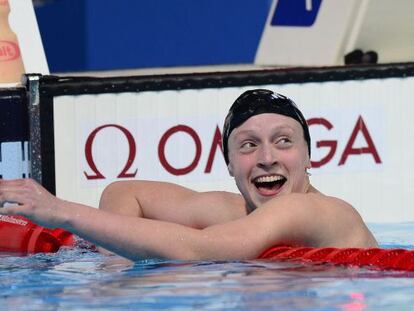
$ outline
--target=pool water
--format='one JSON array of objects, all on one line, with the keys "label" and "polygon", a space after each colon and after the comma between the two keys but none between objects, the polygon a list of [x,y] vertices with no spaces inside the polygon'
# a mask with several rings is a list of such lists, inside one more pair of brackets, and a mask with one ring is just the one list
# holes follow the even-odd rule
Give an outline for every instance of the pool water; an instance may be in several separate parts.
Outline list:
[{"label": "pool water", "polygon": [[[414,304],[414,296],[411,291],[414,286],[414,272],[388,271],[377,271],[372,269],[323,265],[314,265],[295,262],[273,262],[260,260],[244,261],[170,261],[150,260],[132,263],[117,256],[106,256],[80,247],[72,249],[63,249],[55,254],[39,254],[21,257],[4,254],[0,256],[0,310],[103,310],[120,309],[143,310],[348,310],[410,310]],[[371,224],[370,228],[384,248],[401,248],[414,249],[414,222],[405,224]]]}]

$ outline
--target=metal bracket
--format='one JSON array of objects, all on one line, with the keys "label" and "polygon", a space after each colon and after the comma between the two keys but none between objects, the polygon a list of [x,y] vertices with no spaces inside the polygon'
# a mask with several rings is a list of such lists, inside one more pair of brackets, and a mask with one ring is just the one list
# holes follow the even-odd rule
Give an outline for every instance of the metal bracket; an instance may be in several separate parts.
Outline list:
[{"label": "metal bracket", "polygon": [[23,85],[25,85],[28,99],[27,104],[29,127],[29,145],[30,167],[29,171],[32,178],[41,184],[42,184],[42,165],[41,142],[40,113],[40,96],[39,91],[41,74],[27,74],[23,76],[22,81]]}]

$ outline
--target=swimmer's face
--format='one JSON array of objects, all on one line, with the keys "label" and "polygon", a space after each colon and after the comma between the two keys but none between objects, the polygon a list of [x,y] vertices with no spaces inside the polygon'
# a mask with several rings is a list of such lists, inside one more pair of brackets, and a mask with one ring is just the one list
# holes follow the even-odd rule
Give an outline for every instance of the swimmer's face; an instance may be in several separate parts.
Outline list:
[{"label": "swimmer's face", "polygon": [[306,192],[309,182],[306,170],[310,165],[307,146],[301,125],[292,118],[272,113],[265,113],[251,117],[237,128],[233,130],[229,138],[229,172],[235,179],[237,186],[247,202],[249,210],[253,210],[274,197],[294,192],[299,193]]}]

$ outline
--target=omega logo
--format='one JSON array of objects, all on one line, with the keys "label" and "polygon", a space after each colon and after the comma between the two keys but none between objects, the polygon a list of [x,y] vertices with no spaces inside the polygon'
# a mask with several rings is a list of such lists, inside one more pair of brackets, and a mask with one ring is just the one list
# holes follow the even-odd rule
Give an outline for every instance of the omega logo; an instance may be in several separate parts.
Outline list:
[{"label": "omega logo", "polygon": [[117,177],[120,178],[128,178],[135,177],[137,173],[137,169],[132,173],[128,173],[128,171],[131,167],[135,159],[136,155],[136,146],[134,138],[130,132],[125,128],[119,125],[113,124],[106,124],[108,125],[103,125],[95,129],[88,137],[85,146],[85,154],[86,160],[90,168],[93,171],[94,175],[88,175],[84,170],[84,174],[88,180],[99,179],[105,179],[105,177],[97,168],[92,155],[92,145],[95,138],[99,131],[105,128],[112,127],[120,130],[124,134],[127,139],[129,147],[129,153],[127,161],[124,167]]},{"label": "omega logo", "polygon": [[[203,143],[199,135],[196,130],[186,125],[179,124],[172,127],[162,134],[158,144],[158,158],[160,163],[165,170],[171,174],[177,176],[189,174],[197,168],[200,164],[200,160],[203,150]],[[106,178],[97,167],[93,158],[92,149],[93,142],[100,131],[106,128],[115,128],[127,139],[129,151],[127,160],[117,176],[117,178],[132,178],[137,176],[138,168],[130,172],[135,159],[137,150],[135,138],[127,128],[116,124],[106,124],[98,127],[91,132],[87,138],[85,145],[85,157],[88,165],[93,174],[88,174],[85,170],[83,173],[88,180],[104,179]],[[337,166],[344,166],[350,156],[371,155],[376,164],[381,164],[382,162],[376,147],[362,116],[358,116],[349,138],[340,156]],[[193,141],[195,148],[195,153],[190,164],[183,167],[175,167],[170,163],[165,148],[168,141],[172,137],[179,132],[188,135]],[[331,162],[337,152],[338,140],[317,140],[314,147],[327,149],[326,153],[322,158],[311,161],[312,168],[319,168]],[[221,139],[221,131],[216,124],[208,154],[208,158],[203,170],[205,174],[211,173],[213,164],[217,153],[218,148],[221,152],[221,157],[223,154]],[[307,121],[310,128],[313,126],[321,126],[329,131],[334,128],[333,124],[325,118],[312,118]],[[358,135],[360,133],[365,141],[365,146],[358,148],[354,146]]]}]

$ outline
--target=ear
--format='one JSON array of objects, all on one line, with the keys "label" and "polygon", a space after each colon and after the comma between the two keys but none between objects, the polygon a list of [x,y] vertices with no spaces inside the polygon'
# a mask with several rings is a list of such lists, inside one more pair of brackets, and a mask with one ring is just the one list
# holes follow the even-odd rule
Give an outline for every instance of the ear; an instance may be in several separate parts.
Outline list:
[{"label": "ear", "polygon": [[230,161],[228,165],[227,164],[228,171],[231,177],[234,177],[233,168],[232,164],[231,163]]},{"label": "ear", "polygon": [[305,171],[308,172],[308,170],[312,168],[310,159],[308,157],[308,161],[307,159],[305,166]]},{"label": "ear", "polygon": [[306,162],[306,167],[305,165],[306,169],[311,169],[312,168],[311,164],[311,160],[309,156],[308,154]]}]

